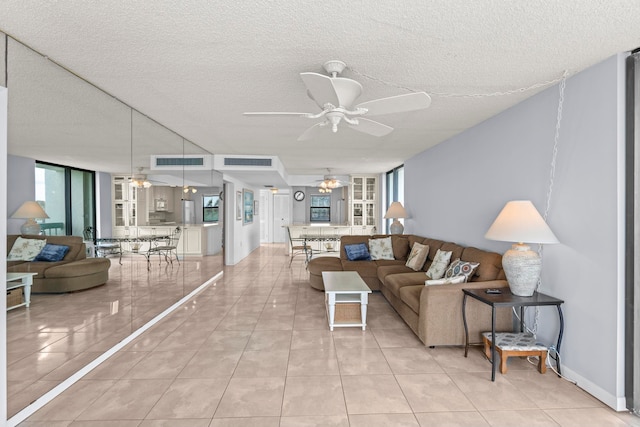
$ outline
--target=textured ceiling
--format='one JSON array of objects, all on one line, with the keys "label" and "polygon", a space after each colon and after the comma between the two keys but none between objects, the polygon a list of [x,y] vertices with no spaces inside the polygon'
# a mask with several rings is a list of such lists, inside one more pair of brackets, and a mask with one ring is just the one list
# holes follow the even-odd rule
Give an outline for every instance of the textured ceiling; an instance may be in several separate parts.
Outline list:
[{"label": "textured ceiling", "polygon": [[[238,2],[206,0],[182,2],[172,1],[80,0],[54,1],[5,0],[0,5],[0,29],[208,151],[218,154],[278,155],[289,175],[322,174],[329,168],[336,174],[384,172],[410,157],[494,115],[547,87],[543,83],[558,80],[566,69],[570,76],[616,53],[640,47],[640,1],[535,0],[531,1],[399,0],[269,1]],[[320,111],[309,97],[298,73],[309,71],[323,73],[322,64],[333,58],[348,63],[343,76],[358,80],[365,88],[358,102],[423,90],[432,95],[431,108],[415,112],[375,117],[396,130],[379,139],[344,127],[307,142],[297,142],[297,137],[317,121],[296,117],[244,117],[244,111]],[[90,148],[73,154],[77,161],[88,155],[85,165],[97,158]],[[512,91],[516,94],[480,97],[468,96]],[[20,153],[19,142],[10,140],[10,152]],[[40,147],[41,156],[48,156],[47,147]],[[521,92],[516,90],[532,86],[536,88]],[[11,94],[11,74],[7,83]],[[39,126],[31,121],[30,129]]]}]

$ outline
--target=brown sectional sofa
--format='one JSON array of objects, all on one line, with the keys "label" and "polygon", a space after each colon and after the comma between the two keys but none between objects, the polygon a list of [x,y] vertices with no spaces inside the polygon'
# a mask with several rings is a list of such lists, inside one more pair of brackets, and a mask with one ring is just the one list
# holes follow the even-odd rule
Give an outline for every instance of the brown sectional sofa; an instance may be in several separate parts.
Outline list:
[{"label": "brown sectional sofa", "polygon": [[[311,287],[323,291],[322,271],[357,271],[372,290],[379,290],[407,324],[426,346],[464,345],[465,341],[462,313],[463,288],[497,288],[508,287],[502,266],[500,254],[471,247],[465,247],[449,242],[412,235],[391,235],[395,260],[357,261],[349,261],[344,249],[345,245],[360,243],[368,244],[369,239],[388,237],[388,235],[362,236],[341,236],[340,257],[318,257],[311,260],[308,265]],[[452,251],[451,262],[458,258],[464,261],[478,262],[480,265],[468,283],[425,286],[426,274],[438,249]],[[466,311],[471,343],[481,342],[481,333],[491,330],[491,307],[468,298]],[[416,242],[429,245],[429,254],[422,271],[415,271],[405,265],[412,246]],[[510,309],[497,309],[496,331],[513,331],[512,315]]]},{"label": "brown sectional sofa", "polygon": [[[23,235],[19,236],[28,239],[46,239],[47,243],[69,246],[69,250],[63,259],[58,262],[26,261],[7,261],[7,272],[34,272],[38,274],[33,278],[32,293],[61,293],[81,290],[101,285],[107,282],[110,262],[107,258],[86,258],[86,247],[81,237],[73,236],[55,236]],[[7,235],[7,254],[11,249],[18,235]]]}]

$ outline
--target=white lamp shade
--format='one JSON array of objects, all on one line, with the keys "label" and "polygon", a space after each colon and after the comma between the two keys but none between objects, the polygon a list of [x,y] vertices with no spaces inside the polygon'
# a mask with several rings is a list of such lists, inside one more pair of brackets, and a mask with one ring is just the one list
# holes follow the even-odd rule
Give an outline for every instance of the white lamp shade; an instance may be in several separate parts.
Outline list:
[{"label": "white lamp shade", "polygon": [[37,202],[33,201],[27,201],[22,204],[19,209],[18,208],[10,218],[33,219],[37,218],[40,219],[45,219],[50,217],[47,214],[43,209]]},{"label": "white lamp shade", "polygon": [[386,219],[407,218],[407,214],[405,209],[401,203],[396,201],[391,204],[388,209],[384,217]]},{"label": "white lamp shade", "polygon": [[485,235],[485,238],[492,240],[513,242],[528,243],[551,244],[560,242],[548,226],[531,201],[511,201],[506,204]]}]

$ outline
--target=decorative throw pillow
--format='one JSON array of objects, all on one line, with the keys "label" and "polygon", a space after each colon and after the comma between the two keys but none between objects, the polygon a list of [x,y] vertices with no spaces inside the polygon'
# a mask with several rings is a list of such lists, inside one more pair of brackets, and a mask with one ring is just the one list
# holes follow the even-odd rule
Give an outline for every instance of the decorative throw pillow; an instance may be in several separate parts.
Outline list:
[{"label": "decorative throw pillow", "polygon": [[64,245],[46,244],[40,253],[35,257],[34,261],[39,261],[54,262],[61,261],[69,250],[69,246]]},{"label": "decorative throw pillow", "polygon": [[443,277],[449,264],[452,253],[452,251],[443,251],[438,249],[431,265],[425,274],[432,279],[439,279]]},{"label": "decorative throw pillow", "polygon": [[445,273],[445,278],[450,278],[460,276],[462,276],[466,279],[463,281],[467,282],[472,276],[478,267],[480,263],[468,262],[457,259],[452,262],[448,268]]},{"label": "decorative throw pillow", "polygon": [[429,251],[429,246],[421,244],[416,242],[413,246],[410,254],[405,265],[409,267],[415,271],[421,270],[427,258]]},{"label": "decorative throw pillow", "polygon": [[425,282],[425,286],[438,285],[453,284],[464,283],[465,281],[465,277],[463,276],[454,276],[456,277],[438,279],[432,280],[426,280]]},{"label": "decorative throw pillow", "polygon": [[392,241],[391,237],[385,237],[387,238],[369,239],[369,250],[372,260],[394,260],[394,257],[392,245]]},{"label": "decorative throw pillow", "polygon": [[32,261],[39,254],[46,244],[46,240],[42,239],[25,239],[18,236],[7,257],[7,261]]},{"label": "decorative throw pillow", "polygon": [[367,248],[366,244],[362,243],[357,243],[359,244],[355,244],[345,245],[344,247],[348,260],[352,261],[361,260],[371,260],[371,258]]}]

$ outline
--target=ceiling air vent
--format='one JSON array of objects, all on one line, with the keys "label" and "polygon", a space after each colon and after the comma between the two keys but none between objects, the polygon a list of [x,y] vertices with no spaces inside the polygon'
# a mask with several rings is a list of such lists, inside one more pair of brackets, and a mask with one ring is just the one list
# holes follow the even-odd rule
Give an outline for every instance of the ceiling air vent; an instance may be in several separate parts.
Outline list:
[{"label": "ceiling air vent", "polygon": [[224,157],[224,166],[259,166],[272,167],[272,158],[246,158]]},{"label": "ceiling air vent", "polygon": [[151,156],[151,169],[160,170],[208,170],[212,169],[212,165],[213,163],[211,155],[158,155],[156,156]]}]

